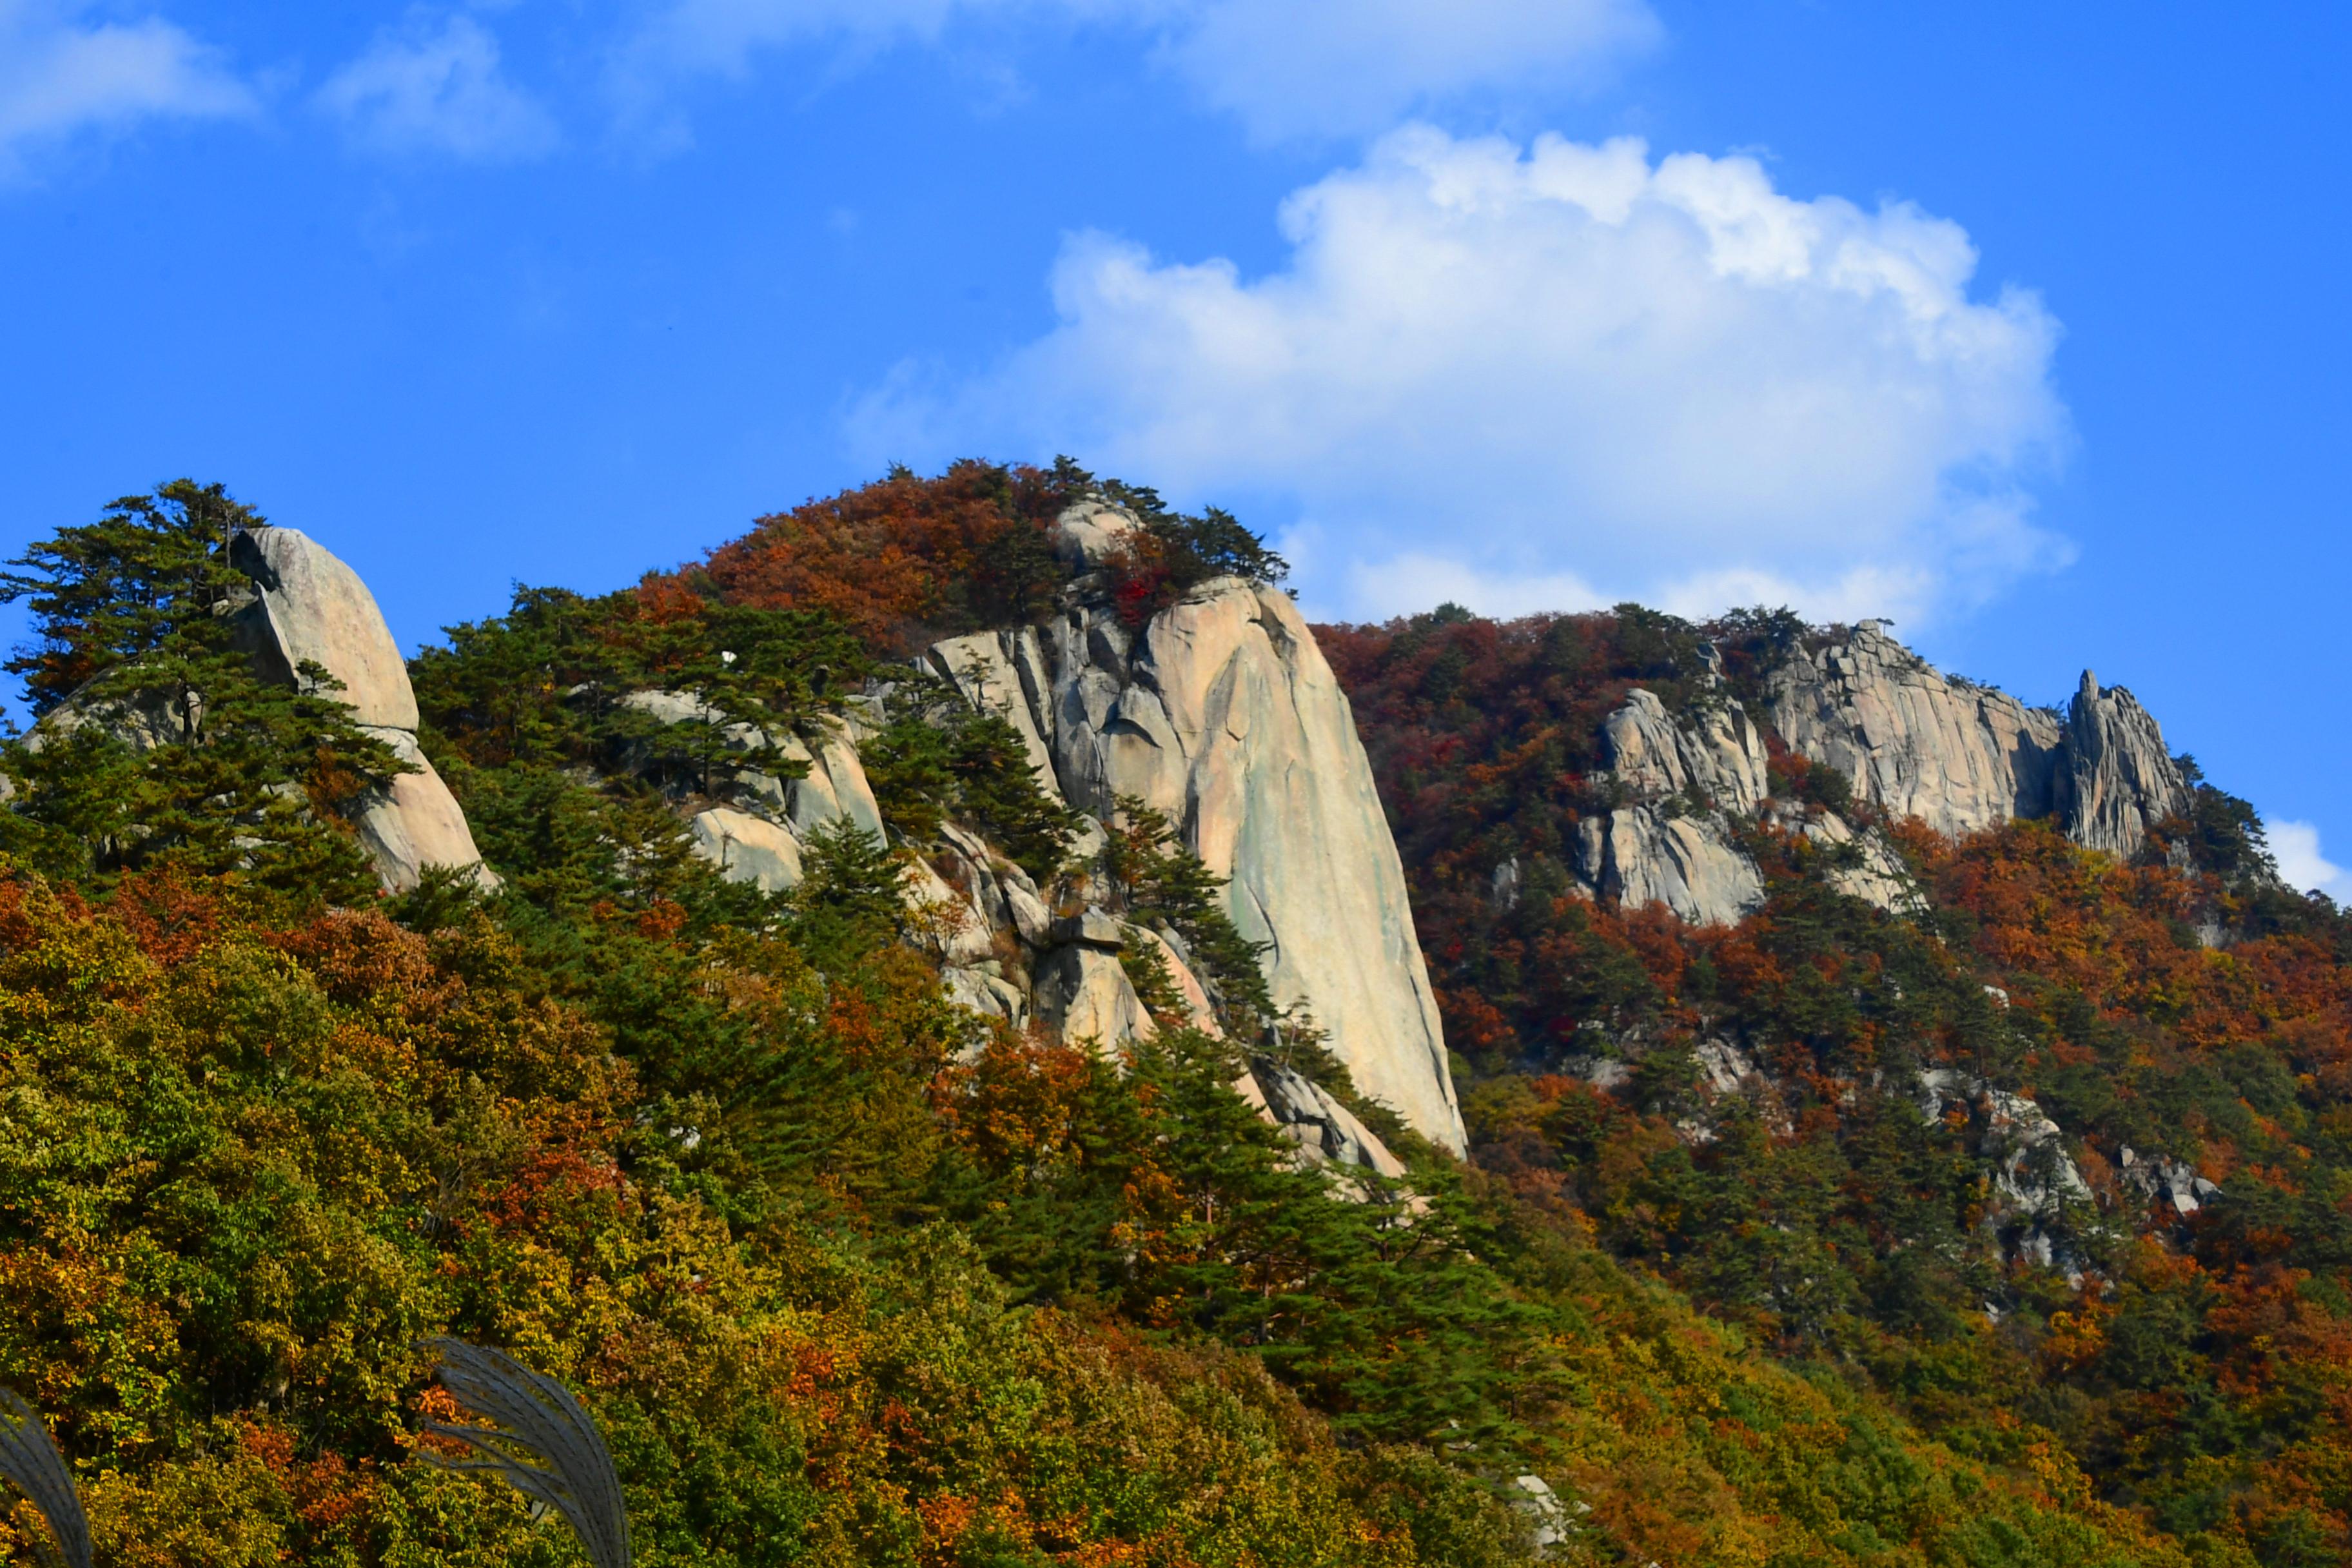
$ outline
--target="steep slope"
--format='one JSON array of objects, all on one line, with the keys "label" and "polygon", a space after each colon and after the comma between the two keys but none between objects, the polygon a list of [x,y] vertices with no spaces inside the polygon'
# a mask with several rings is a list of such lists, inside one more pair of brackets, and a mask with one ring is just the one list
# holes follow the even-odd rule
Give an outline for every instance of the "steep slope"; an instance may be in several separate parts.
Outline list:
[{"label": "steep slope", "polygon": [[2064,717],[1940,675],[1874,627],[1816,630],[1755,615],[1701,628],[1632,610],[1499,626],[1451,611],[1379,627],[1320,629],[1354,700],[1402,844],[1451,1040],[1475,1070],[1462,1090],[1475,1161],[1531,1199],[1569,1208],[1618,1257],[1638,1260],[1788,1354],[1871,1379],[1947,1439],[2069,1453],[2096,1489],[2217,1562],[2338,1561],[2352,1545],[2338,1426],[2352,1385],[2352,1270],[2343,1205],[2352,1194],[2352,921],[2279,887],[2251,809],[2195,778],[2132,697],[2085,678]]},{"label": "steep slope", "polygon": [[[1464,1144],[1437,1011],[1414,931],[1402,868],[1347,700],[1297,610],[1280,591],[1236,579],[1209,579],[1135,629],[1083,577],[1062,612],[1044,628],[969,637],[933,646],[929,658],[975,702],[1005,714],[1045,758],[1063,798],[1100,821],[1115,816],[1126,797],[1165,814],[1213,875],[1228,879],[1227,911],[1245,938],[1266,943],[1265,975],[1278,1004],[1305,1008],[1362,1092],[1390,1106],[1423,1135],[1459,1153]],[[1131,513],[1085,505],[1057,523],[1059,538],[1090,567],[1139,523]]]},{"label": "steep slope", "polygon": [[[1599,681],[1391,837],[1360,782],[1370,762],[1393,773],[1389,698],[1370,686],[1363,750],[1262,545],[1219,515],[1181,519],[1086,476],[961,466],[937,481],[903,475],[767,521],[707,569],[649,580],[635,593],[520,589],[509,616],[456,629],[415,665],[413,717],[361,589],[284,537],[244,547],[278,579],[250,602],[209,569],[223,531],[133,510],[110,537],[152,560],[159,538],[202,574],[214,605],[246,605],[255,649],[279,661],[265,684],[233,648],[206,666],[209,729],[131,754],[75,740],[5,749],[10,775],[39,785],[0,825],[0,1382],[29,1391],[84,1482],[101,1553],[161,1563],[486,1563],[544,1557],[558,1539],[506,1494],[419,1462],[420,1334],[501,1343],[572,1384],[611,1438],[645,1562],[2179,1563],[2161,1453],[2133,1459],[2146,1513],[2089,1494],[2112,1458],[2097,1441],[2159,1405],[2052,1371],[2092,1414],[2061,1434],[2024,1404],[1966,1406],[1947,1391],[2018,1387],[2021,1325],[2047,1323],[2053,1367],[2149,1365],[2150,1321],[2131,1295],[2114,1321],[2042,1314],[2053,1288],[1981,1268],[1967,1279],[2004,1326],[1908,1342],[1851,1311],[1850,1269],[1925,1282],[1884,1293],[1927,1315],[1955,1309],[1937,1271],[1986,1252],[1942,1184],[1960,1171],[2013,1211],[2056,1199],[2053,1243],[2079,1185],[2231,1224],[2249,1174],[2173,1140],[2172,1124],[2130,1123],[2134,1155],[2102,1168],[2085,1071],[2014,1089],[2023,1025],[1988,1032],[1997,1006],[1948,947],[1838,893],[1856,835],[1903,856],[1912,884],[1959,900],[1972,878],[2019,889],[2032,910],[2088,902],[2105,927],[2066,983],[2126,1002],[2146,984],[2216,1011],[2198,1031],[2245,1032],[2201,948],[2159,974],[2162,921],[2119,921],[2085,851],[2044,863],[1937,856],[1774,752],[1736,647],[1684,670],[1662,621],[1619,635]],[[1384,985],[1459,1018],[1475,1061],[1507,1055],[1473,984],[1508,966],[1580,993],[1577,1028],[1538,1037],[1591,1078],[1489,1074],[1466,1100],[1482,1170],[1462,1168],[1366,1096],[1281,1004],[1329,982]],[[328,835],[349,775],[281,768],[229,795],[210,785],[253,759],[230,750],[280,721],[364,762],[343,731],[418,734],[504,874],[371,896],[351,846],[264,889],[250,879],[252,812]],[[1762,882],[1766,906],[1735,931],[1571,890],[1580,824],[1591,809],[1705,824]],[[2289,1411],[2285,1447],[2194,1534],[2195,1561],[2279,1561],[2329,1483]],[[85,804],[163,760],[170,814],[122,823],[127,842],[168,827],[219,853],[126,866],[79,891],[88,861],[26,805]],[[2289,1344],[2299,1373],[2323,1299],[2249,1289],[2214,1342]],[[1898,1110],[1890,1157],[1832,1174],[1823,1128]],[[1401,931],[1340,900],[1390,899],[1409,870],[1421,908]],[[1360,943],[1276,996],[1283,950]],[[2261,1383],[2262,1363],[2234,1352],[2202,1392],[2227,1402]],[[2057,1016],[2029,966],[2007,978],[2020,1020]],[[289,696],[307,662],[342,673],[342,700]],[[1466,879],[1433,875],[1450,834],[1481,856]],[[42,627],[68,651],[117,605]],[[1909,1205],[1874,1230],[1854,1215],[1859,1194]],[[1331,903],[1280,898],[1253,875],[1328,889]],[[0,1553],[24,1554],[23,1515],[0,1517]],[[1988,918],[1984,939],[2020,942],[2018,921]]]}]

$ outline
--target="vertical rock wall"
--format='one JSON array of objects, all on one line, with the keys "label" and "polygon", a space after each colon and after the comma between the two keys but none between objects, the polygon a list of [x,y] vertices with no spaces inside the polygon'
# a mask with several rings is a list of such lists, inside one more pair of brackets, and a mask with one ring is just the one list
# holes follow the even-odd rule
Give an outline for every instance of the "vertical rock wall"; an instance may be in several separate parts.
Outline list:
[{"label": "vertical rock wall", "polygon": [[1916,816],[1945,835],[1961,836],[2018,817],[2053,818],[2079,844],[2124,858],[2137,853],[2152,826],[2187,808],[2190,795],[2156,722],[2126,690],[2102,690],[2087,671],[2066,717],[2027,706],[2001,691],[1947,679],[1870,622],[1839,644],[1796,653],[1769,678],[1771,721],[1790,748],[1845,775],[1857,798],[1895,817]]},{"label": "vertical rock wall", "polygon": [[2123,858],[2137,853],[2151,826],[2169,816],[2185,815],[2192,805],[2189,792],[2155,721],[2126,689],[2102,690],[2092,672],[2085,670],[2070,710],[2064,732],[2065,769],[2063,778],[2063,814],[2070,836],[2078,843]]},{"label": "vertical rock wall", "polygon": [[1244,936],[1271,944],[1265,969],[1276,1002],[1307,1008],[1363,1093],[1388,1104],[1425,1136],[1457,1152],[1465,1146],[1439,1016],[1413,925],[1403,873],[1347,699],[1296,608],[1280,591],[1223,578],[1202,584],[1132,637],[1105,610],[1074,605],[1054,623],[1044,643],[1054,702],[1042,725],[1062,787],[1079,808],[1103,816],[1119,795],[1135,795],[1167,814],[1210,870],[1229,879],[1229,912]]},{"label": "vertical rock wall", "polygon": [[1282,593],[1230,578],[1205,583],[1134,633],[1103,605],[1078,594],[1049,626],[961,637],[934,647],[929,662],[975,702],[1003,712],[1048,761],[1047,773],[1072,805],[1099,818],[1112,815],[1118,796],[1133,796],[1165,813],[1209,869],[1229,879],[1228,911],[1244,936],[1271,944],[1265,969],[1275,1000],[1309,1011],[1362,1092],[1387,1104],[1428,1138],[1459,1152],[1465,1143],[1435,1002],[1413,926],[1404,878],[1347,699],[1297,609]]},{"label": "vertical rock wall", "polygon": [[1790,749],[1846,776],[1856,799],[1897,818],[1916,816],[1940,833],[1958,837],[2017,817],[2050,816],[2058,804],[2061,727],[2055,714],[2028,707],[2000,691],[1949,680],[1871,623],[1864,623],[1844,642],[1814,651],[1801,649],[1769,679],[1771,722]]}]

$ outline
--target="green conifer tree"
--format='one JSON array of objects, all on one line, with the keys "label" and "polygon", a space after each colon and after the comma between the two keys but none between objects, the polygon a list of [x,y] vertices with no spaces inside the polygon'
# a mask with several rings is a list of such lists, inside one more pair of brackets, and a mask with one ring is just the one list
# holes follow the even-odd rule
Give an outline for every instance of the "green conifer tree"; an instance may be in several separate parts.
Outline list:
[{"label": "green conifer tree", "polygon": [[64,528],[16,560],[0,578],[0,602],[28,602],[36,638],[5,667],[23,678],[27,701],[42,723],[0,752],[15,794],[0,821],[0,846],[44,870],[105,887],[125,873],[173,868],[278,903],[357,902],[375,890],[366,859],[339,813],[406,768],[387,745],[357,727],[327,671],[306,661],[299,690],[261,679],[237,640],[237,618],[257,590],[229,561],[232,538],[264,521],[215,486],[182,479],[112,503],[96,523]]}]

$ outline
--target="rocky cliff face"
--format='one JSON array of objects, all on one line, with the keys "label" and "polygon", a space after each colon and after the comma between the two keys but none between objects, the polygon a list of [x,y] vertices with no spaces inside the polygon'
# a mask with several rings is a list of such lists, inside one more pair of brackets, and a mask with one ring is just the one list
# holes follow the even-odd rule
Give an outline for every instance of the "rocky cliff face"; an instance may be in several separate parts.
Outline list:
[{"label": "rocky cliff face", "polygon": [[1949,680],[1871,623],[1864,623],[1843,641],[1817,650],[1800,649],[1768,679],[1771,722],[1790,749],[1844,775],[1857,801],[1896,817],[1916,816],[1942,834],[1960,836],[2016,817],[2050,816],[2057,802],[2062,726],[2055,714],[2028,707],[2001,692]]},{"label": "rocky cliff face", "polygon": [[1271,944],[1266,973],[1276,1003],[1307,1009],[1362,1091],[1385,1102],[1432,1140],[1459,1151],[1464,1142],[1436,1007],[1412,920],[1403,873],[1346,699],[1295,606],[1278,591],[1228,579],[1203,584],[1132,637],[1104,609],[1075,605],[1051,626],[1042,648],[1053,701],[1036,718],[1062,787],[1076,806],[1101,817],[1125,795],[1166,813],[1210,870],[1230,879],[1228,911],[1244,936]]},{"label": "rocky cliff face", "polygon": [[[1946,678],[1871,622],[1824,647],[1796,648],[1765,680],[1768,724],[1786,748],[1843,776],[1857,802],[1889,818],[1916,817],[1944,835],[1963,836],[2018,817],[2053,818],[2078,844],[2125,858],[2138,852],[2153,826],[2187,809],[2190,795],[2155,721],[2126,690],[2103,690],[2087,672],[2067,715],[2028,707],[2003,692]],[[1886,841],[1830,812],[1769,799],[1763,732],[1740,704],[1725,695],[1679,721],[1652,693],[1637,689],[1602,728],[1612,778],[1627,805],[1580,823],[1578,876],[1595,895],[1631,903],[1661,902],[1693,923],[1731,923],[1762,900],[1761,877],[1738,841],[1739,823],[1758,822],[1827,847],[1856,846],[1828,876],[1842,889],[1891,910],[1907,907],[1916,898]]]},{"label": "rocky cliff face", "polygon": [[1578,870],[1583,884],[1601,897],[1631,905],[1661,902],[1687,922],[1730,923],[1763,900],[1763,880],[1751,858],[1737,845],[1731,818],[1751,816],[1765,799],[1767,756],[1762,739],[1738,703],[1727,700],[1678,726],[1654,692],[1637,689],[1602,726],[1611,774],[1630,805],[1585,818],[1579,824]]},{"label": "rocky cliff face", "polygon": [[[1227,879],[1227,911],[1244,937],[1268,944],[1265,971],[1275,1002],[1308,1013],[1361,1093],[1386,1104],[1418,1131],[1458,1153],[1466,1144],[1435,1004],[1412,919],[1402,867],[1346,698],[1295,606],[1280,593],[1230,577],[1205,583],[1135,630],[1119,620],[1091,575],[1079,578],[1052,622],[941,640],[921,661],[976,708],[1002,714],[1022,737],[1042,785],[1091,819],[1076,848],[1085,857],[1103,845],[1099,826],[1129,796],[1164,813],[1208,869]],[[1110,1048],[1150,1036],[1156,1026],[1128,975],[1125,959],[1160,962],[1199,1023],[1215,1024],[1208,995],[1170,932],[1143,930],[1083,902],[1055,911],[1024,869],[973,835],[950,826],[910,888],[923,942],[941,961],[950,992],[975,1010],[1020,1026],[1034,1019]],[[839,816],[872,831],[882,826],[856,752],[864,720],[856,713],[809,738],[724,730],[731,762],[689,820],[697,849],[730,877],[781,892],[799,883],[806,833]],[[1287,1083],[1252,1081],[1247,1093],[1278,1124],[1300,1127],[1301,1149],[1386,1175],[1394,1158],[1334,1102]],[[1131,513],[1095,502],[1065,515],[1056,545],[1080,568],[1097,565],[1138,522]],[[657,719],[715,719],[686,695],[647,690],[624,700]],[[806,765],[806,777],[783,780],[765,771],[780,754]]]},{"label": "rocky cliff face", "polygon": [[1870,622],[1841,642],[1814,651],[1800,650],[1769,679],[1771,721],[1790,748],[1843,774],[1858,800],[1896,816],[1916,816],[1948,836],[1973,832],[2016,817],[2053,818],[2077,843],[2125,858],[2138,852],[2151,826],[2187,808],[2189,793],[2155,721],[2126,690],[2103,690],[2087,670],[2067,714],[2027,707],[2003,692],[1947,679]]},{"label": "rocky cliff face", "polygon": [[[929,661],[973,702],[1006,715],[1069,804],[1100,820],[1130,796],[1165,814],[1209,869],[1228,879],[1228,911],[1244,936],[1270,944],[1265,971],[1276,1003],[1308,1011],[1361,1091],[1389,1105],[1426,1137],[1458,1152],[1465,1144],[1438,1014],[1411,915],[1403,872],[1346,698],[1301,616],[1280,591],[1227,577],[1205,583],[1135,630],[1081,586],[1048,626],[953,639],[932,648]],[[1064,517],[1060,546],[1082,564],[1098,561],[1135,522],[1131,515],[1096,503]]]},{"label": "rocky cliff face", "polygon": [[2070,837],[2086,847],[2125,858],[2137,852],[2153,825],[2190,809],[2190,794],[2155,721],[2126,689],[2102,690],[2092,672],[2085,670],[2070,710],[2061,742],[2064,768],[2059,810]]},{"label": "rocky cliff face", "polygon": [[387,889],[413,889],[429,868],[468,868],[492,885],[459,805],[416,744],[418,712],[404,662],[371,594],[352,568],[308,536],[290,528],[268,527],[239,534],[230,558],[256,584],[257,598],[240,614],[239,637],[263,673],[294,685],[304,663],[316,663],[342,683],[340,698],[353,710],[357,721],[415,769],[364,801],[352,819]]}]

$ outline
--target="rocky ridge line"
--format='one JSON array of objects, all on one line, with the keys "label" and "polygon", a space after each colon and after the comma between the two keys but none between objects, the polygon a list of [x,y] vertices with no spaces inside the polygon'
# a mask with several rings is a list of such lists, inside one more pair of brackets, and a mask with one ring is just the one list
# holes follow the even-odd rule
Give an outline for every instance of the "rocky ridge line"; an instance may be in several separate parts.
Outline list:
[{"label": "rocky ridge line", "polygon": [[[1832,644],[1797,650],[1765,678],[1767,724],[1787,749],[1842,776],[1856,802],[1895,820],[1915,816],[1937,832],[1958,837],[2019,817],[2053,820],[2075,843],[2126,859],[2139,851],[2154,826],[2189,810],[2191,793],[2155,721],[2125,689],[2102,689],[2087,670],[2066,714],[2029,707],[2003,692],[1949,679],[1868,621]],[[1827,846],[1858,844],[1858,858],[1829,869],[1833,886],[1891,910],[1913,907],[1916,897],[1890,847],[1876,830],[1860,831],[1836,813],[1769,797],[1766,741],[1757,721],[1728,693],[1677,721],[1652,692],[1637,689],[1602,726],[1609,772],[1626,804],[1580,823],[1575,872],[1588,892],[1629,905],[1658,901],[1692,924],[1732,924],[1763,901],[1762,875],[1738,838],[1740,825],[1759,822]]]}]

